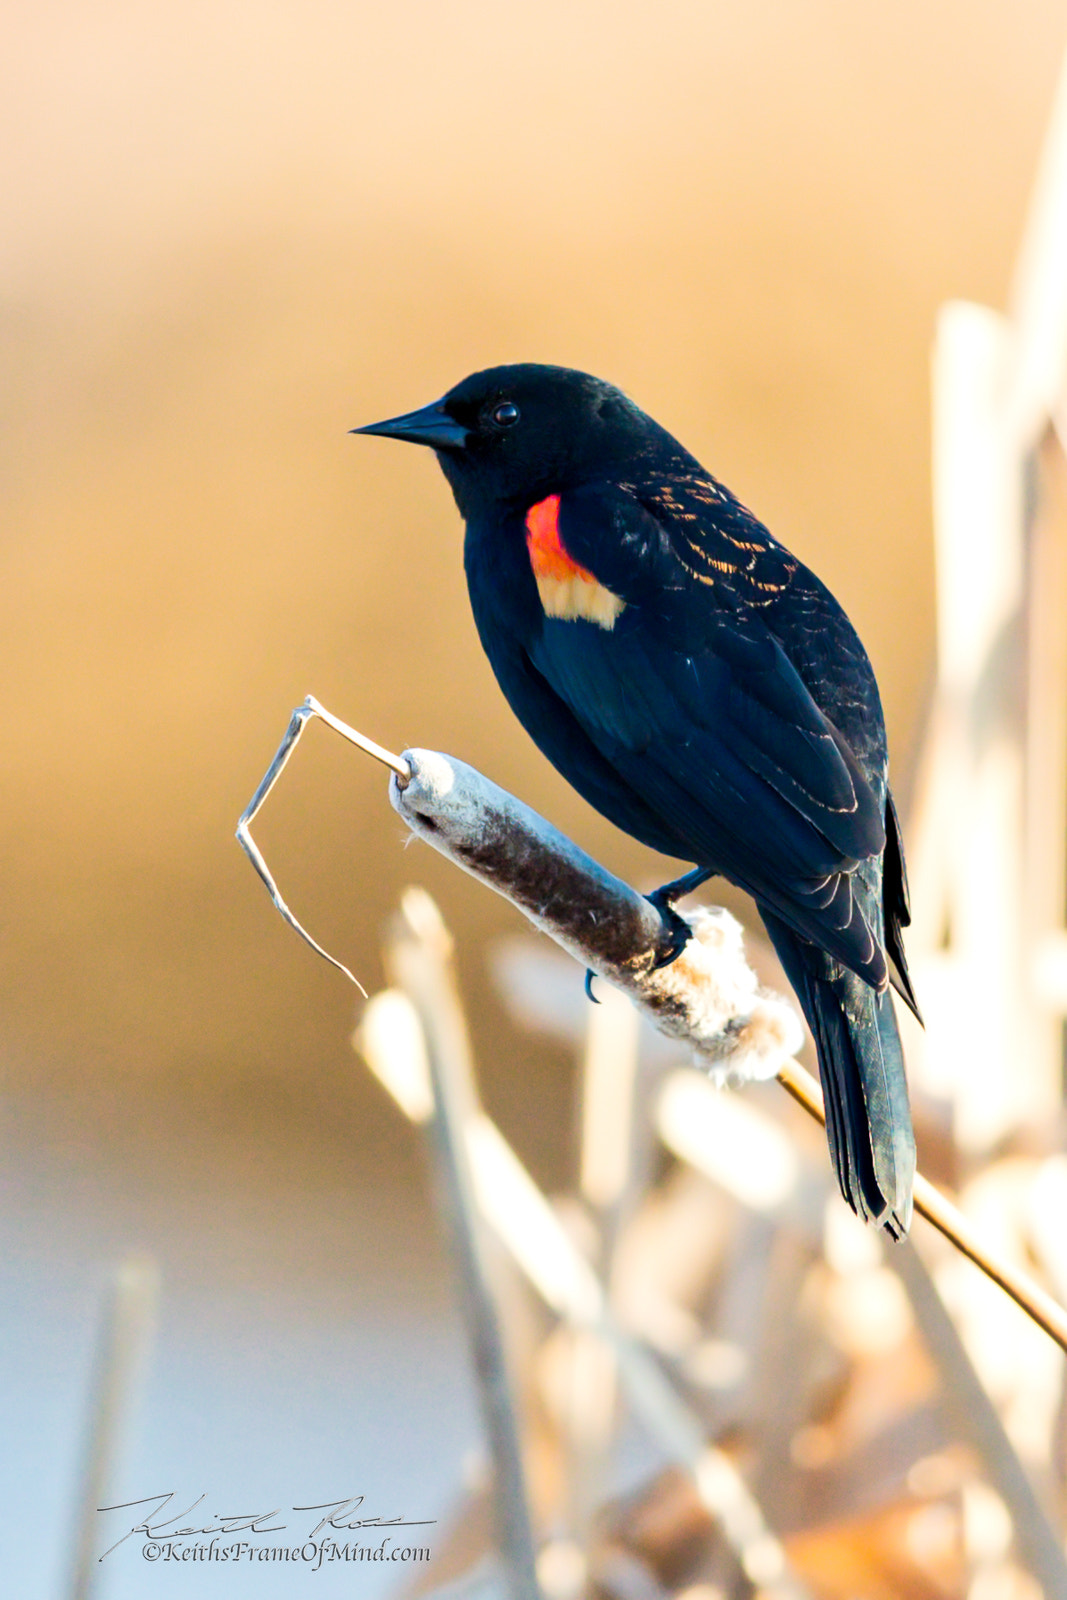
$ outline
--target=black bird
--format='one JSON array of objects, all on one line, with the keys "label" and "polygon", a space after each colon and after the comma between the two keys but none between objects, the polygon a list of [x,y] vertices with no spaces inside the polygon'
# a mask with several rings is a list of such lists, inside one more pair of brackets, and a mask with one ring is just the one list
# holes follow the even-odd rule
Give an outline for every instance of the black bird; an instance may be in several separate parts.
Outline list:
[{"label": "black bird", "polygon": [[475,622],[498,682],[523,725],[553,764],[592,805],[620,828],[658,851],[697,865],[654,897],[669,921],[671,901],[717,873],[751,894],[815,1038],[826,1104],[830,1154],[845,1200],[862,1216],[901,1238],[909,1226],[915,1158],[903,1057],[888,984],[917,1012],[900,936],[910,917],[900,832],[887,780],[887,746],[879,694],[869,659],[842,608],[819,580],[665,430],[610,384],[572,369],[526,363],[477,372],[424,409],[356,430],[421,443],[434,449],[466,524],[465,565]]}]

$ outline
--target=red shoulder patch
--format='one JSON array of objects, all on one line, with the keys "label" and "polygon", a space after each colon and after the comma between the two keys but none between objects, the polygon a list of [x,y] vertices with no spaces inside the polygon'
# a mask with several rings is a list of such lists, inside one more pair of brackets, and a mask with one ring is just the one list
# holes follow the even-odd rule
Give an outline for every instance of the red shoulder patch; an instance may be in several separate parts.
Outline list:
[{"label": "red shoulder patch", "polygon": [[610,632],[625,607],[624,601],[601,584],[594,574],[573,560],[562,545],[559,529],[560,496],[556,493],[529,508],[525,518],[527,544],[531,566],[545,616],[567,621],[584,620]]},{"label": "red shoulder patch", "polygon": [[532,506],[526,514],[527,544],[532,568],[537,579],[562,579],[577,578],[590,583],[596,583],[594,575],[574,561],[563,548],[559,530],[559,515],[560,495],[554,494]]}]

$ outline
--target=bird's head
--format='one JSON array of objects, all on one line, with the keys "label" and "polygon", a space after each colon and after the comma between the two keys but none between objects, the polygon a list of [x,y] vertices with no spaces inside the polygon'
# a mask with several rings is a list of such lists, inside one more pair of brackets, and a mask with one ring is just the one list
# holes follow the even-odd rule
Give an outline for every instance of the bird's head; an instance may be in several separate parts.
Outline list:
[{"label": "bird's head", "polygon": [[656,443],[661,448],[668,435],[615,387],[586,373],[537,363],[494,367],[467,377],[436,402],[420,410],[353,430],[427,445],[433,448],[465,517],[481,508],[512,503],[527,505],[546,494],[563,490],[606,473],[621,474]]}]

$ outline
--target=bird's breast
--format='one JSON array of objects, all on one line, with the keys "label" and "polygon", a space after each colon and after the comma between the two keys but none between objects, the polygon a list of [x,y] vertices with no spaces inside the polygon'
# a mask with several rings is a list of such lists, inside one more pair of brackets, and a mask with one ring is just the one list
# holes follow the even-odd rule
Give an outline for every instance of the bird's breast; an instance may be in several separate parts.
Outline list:
[{"label": "bird's breast", "polygon": [[549,496],[530,507],[525,516],[526,542],[532,571],[545,615],[562,620],[586,620],[610,632],[625,607],[625,602],[600,582],[594,574],[571,557],[563,546],[559,526],[560,495]]}]

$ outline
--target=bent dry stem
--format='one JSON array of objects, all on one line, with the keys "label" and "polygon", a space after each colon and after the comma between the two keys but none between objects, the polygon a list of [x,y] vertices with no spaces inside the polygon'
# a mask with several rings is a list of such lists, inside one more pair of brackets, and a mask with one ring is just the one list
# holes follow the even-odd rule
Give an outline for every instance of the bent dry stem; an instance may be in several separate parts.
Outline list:
[{"label": "bent dry stem", "polygon": [[294,710],[282,742],[238,823],[236,838],[269,892],[276,909],[289,926],[317,953],[348,978],[366,999],[367,992],[348,967],[317,943],[294,915],[279,892],[276,882],[251,833],[251,825],[291,757],[308,722],[316,716],[358,748],[389,767],[402,788],[410,781],[410,768],[404,760],[347,725],[323,707],[313,696],[308,695],[302,706]]}]

